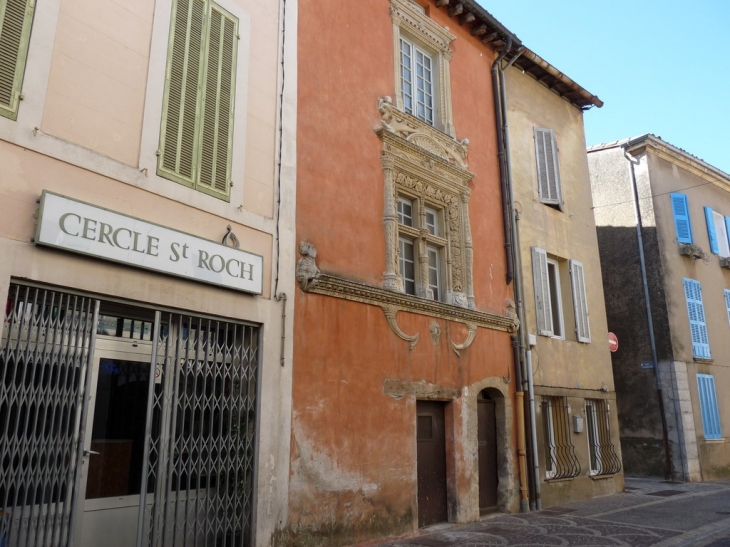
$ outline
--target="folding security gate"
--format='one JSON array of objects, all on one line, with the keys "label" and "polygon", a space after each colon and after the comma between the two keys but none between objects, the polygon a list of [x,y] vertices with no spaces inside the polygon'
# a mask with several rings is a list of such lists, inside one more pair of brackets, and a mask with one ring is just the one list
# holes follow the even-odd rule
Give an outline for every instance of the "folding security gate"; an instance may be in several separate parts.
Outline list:
[{"label": "folding security gate", "polygon": [[[99,498],[99,481],[87,483],[90,458],[101,458],[120,453],[119,441],[91,444],[95,433],[85,440],[84,433],[96,430],[95,407],[88,402],[96,398],[110,404],[109,394],[96,396],[104,376],[108,392],[110,376],[118,383],[141,381],[147,390],[145,431],[134,472],[127,473],[135,485],[125,492],[138,508],[136,542],[137,546],[251,546],[254,487],[259,329],[255,326],[183,314],[156,312],[148,337],[151,353],[146,365],[95,356],[94,345],[107,346],[132,329],[121,328],[131,321],[106,312],[106,303],[86,297],[12,284],[9,292],[0,356],[0,546],[61,546],[102,544],[103,538],[90,535],[85,527],[90,497]],[[110,454],[98,454],[97,446],[112,446]],[[135,457],[136,449],[129,449],[127,459]],[[118,320],[118,332],[108,326]],[[112,504],[107,517],[116,515]]]}]

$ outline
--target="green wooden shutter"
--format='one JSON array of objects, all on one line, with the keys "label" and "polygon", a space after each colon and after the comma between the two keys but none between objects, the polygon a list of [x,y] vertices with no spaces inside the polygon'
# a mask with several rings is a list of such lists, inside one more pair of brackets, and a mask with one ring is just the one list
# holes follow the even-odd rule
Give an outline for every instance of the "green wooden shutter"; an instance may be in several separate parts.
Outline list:
[{"label": "green wooden shutter", "polygon": [[228,197],[230,189],[231,153],[232,146],[236,58],[238,27],[238,20],[215,3],[211,3],[209,10],[209,23],[207,33],[206,72],[204,76],[200,146],[200,174],[197,189],[214,195]]},{"label": "green wooden shutter", "polygon": [[200,98],[204,43],[204,20],[206,5],[203,0],[174,0],[170,37],[163,108],[158,168],[158,175],[194,187],[197,176],[198,157],[197,153],[198,131],[197,123]]},{"label": "green wooden shutter", "polygon": [[17,116],[24,72],[30,38],[35,0],[0,0],[0,115],[15,120]]}]

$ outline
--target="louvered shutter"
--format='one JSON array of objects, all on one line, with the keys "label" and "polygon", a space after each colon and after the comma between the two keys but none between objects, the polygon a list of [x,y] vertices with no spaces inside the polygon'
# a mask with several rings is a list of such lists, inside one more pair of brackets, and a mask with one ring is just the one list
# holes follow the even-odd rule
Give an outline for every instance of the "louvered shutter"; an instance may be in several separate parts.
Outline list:
[{"label": "louvered shutter", "polygon": [[706,439],[718,439],[722,438],[718,406],[715,387],[714,376],[706,374],[697,374],[698,389],[704,433]]},{"label": "louvered shutter", "polygon": [[715,229],[713,211],[710,207],[705,206],[704,209],[705,214],[709,240],[711,252],[715,254],[719,254],[719,249],[716,231]]},{"label": "louvered shutter", "polygon": [[582,263],[575,260],[570,260],[570,267],[576,327],[576,335],[579,342],[589,343],[591,340],[588,308],[585,281],[584,268]]},{"label": "louvered shutter", "polygon": [[533,277],[535,290],[537,325],[537,330],[540,335],[552,336],[554,331],[553,327],[550,294],[547,259],[546,251],[540,248],[532,247]]},{"label": "louvered shutter", "polygon": [[236,56],[238,28],[237,20],[217,5],[211,3],[207,36],[207,50],[202,109],[199,189],[227,197],[230,187],[231,149],[232,147]]},{"label": "louvered shutter", "polygon": [[709,359],[711,355],[703,305],[700,282],[692,279],[684,278],[684,286],[689,318],[694,357]]},{"label": "louvered shutter", "polygon": [[536,151],[536,156],[538,180],[539,198],[542,203],[561,205],[561,193],[559,172],[558,165],[557,148],[553,131],[545,128],[534,128],[534,136]]},{"label": "louvered shutter", "polygon": [[0,0],[0,115],[15,120],[17,116],[22,86],[23,77],[31,31],[34,7],[35,2],[31,0]]},{"label": "louvered shutter", "polygon": [[725,302],[726,304],[726,311],[727,309],[729,324],[730,322],[730,290],[726,289],[724,291]]},{"label": "louvered shutter", "polygon": [[693,243],[693,238],[686,194],[673,193],[671,195],[670,194],[675,223],[676,234],[678,243]]},{"label": "louvered shutter", "polygon": [[158,172],[162,176],[190,186],[194,186],[197,173],[198,153],[197,149],[198,135],[197,126],[203,55],[205,3],[201,0],[174,0],[164,98]]}]

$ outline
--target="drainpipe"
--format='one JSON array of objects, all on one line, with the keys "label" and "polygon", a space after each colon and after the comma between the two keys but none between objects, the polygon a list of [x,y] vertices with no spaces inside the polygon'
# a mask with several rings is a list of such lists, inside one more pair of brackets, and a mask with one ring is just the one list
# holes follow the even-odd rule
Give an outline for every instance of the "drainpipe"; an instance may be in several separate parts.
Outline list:
[{"label": "drainpipe", "polygon": [[[656,382],[656,390],[662,424],[663,441],[665,454],[665,478],[672,478],[671,452],[669,446],[668,433],[662,391],[660,371],[658,365],[658,361],[647,277],[642,234],[643,228],[639,204],[639,200],[634,167],[635,158],[629,154],[627,149],[630,143],[626,143],[622,148],[623,153],[629,164],[632,193],[636,223],[636,230],[645,305],[649,338]],[[680,441],[680,455],[684,469],[683,443]]]},{"label": "drainpipe", "polygon": [[492,83],[495,108],[495,116],[498,146],[498,157],[502,190],[503,212],[506,260],[507,264],[506,283],[510,284],[513,280],[514,270],[510,223],[508,212],[509,208],[507,179],[508,175],[507,161],[504,138],[504,128],[506,123],[505,110],[502,104],[502,95],[499,88],[503,87],[499,71],[501,62],[511,49],[513,40],[509,37],[505,48],[495,60],[492,66]]},{"label": "drainpipe", "polygon": [[[514,187],[511,175],[511,156],[507,110],[507,102],[506,81],[503,73],[518,59],[525,49],[521,46],[513,58],[503,67],[499,68],[500,86],[500,100],[502,112],[503,128],[503,144],[505,152],[505,182],[507,190],[508,208],[505,212],[509,215],[509,219],[512,229],[510,233],[514,278],[514,291],[520,324],[519,337],[521,348],[521,361],[527,367],[521,377],[527,379],[527,386],[529,410],[529,445],[528,456],[531,461],[534,496],[532,509],[542,510],[541,495],[541,485],[537,452],[537,443],[535,409],[535,401],[531,355],[527,339],[527,331],[525,327],[524,292],[522,273],[522,259],[519,232],[519,215],[514,206]],[[525,387],[523,380],[522,390]]]}]

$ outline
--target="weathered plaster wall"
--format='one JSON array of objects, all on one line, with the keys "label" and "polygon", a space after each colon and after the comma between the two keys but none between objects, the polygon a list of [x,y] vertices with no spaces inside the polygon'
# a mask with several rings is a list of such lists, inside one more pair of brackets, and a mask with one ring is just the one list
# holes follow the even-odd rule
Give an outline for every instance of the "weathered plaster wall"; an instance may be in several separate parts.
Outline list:
[{"label": "weathered plaster wall", "polygon": [[[502,394],[500,498],[503,510],[516,510],[515,435],[511,399],[513,395],[511,342],[508,333],[479,328],[474,343],[457,358],[448,341],[462,342],[468,333],[465,325],[403,312],[398,313],[399,327],[408,334],[419,333],[421,338],[413,350],[390,329],[381,308],[297,291],[293,402],[292,454],[289,526],[281,531],[279,545],[348,545],[377,538],[412,533],[417,527],[416,426],[416,399],[446,400],[446,413],[449,519],[461,522],[478,519],[478,487],[476,437],[476,396],[483,387],[495,387]],[[393,96],[394,53],[390,1],[344,2],[300,1],[299,100],[300,104],[298,154],[297,238],[317,247],[317,265],[324,272],[382,287],[385,266],[385,240],[383,226],[383,173],[380,161],[382,143],[374,130],[380,126],[378,97]],[[456,139],[469,138],[469,170],[477,174],[471,186],[470,221],[474,247],[474,282],[477,309],[503,314],[512,290],[506,286],[498,170],[491,90],[490,67],[495,55],[431,2],[423,2],[432,18],[456,34],[450,71]]]},{"label": "weathered plaster wall", "polygon": [[[538,335],[533,354],[534,382],[537,394],[566,396],[571,403],[571,415],[585,416],[584,407],[585,399],[615,399],[614,380],[607,335],[606,313],[585,143],[582,111],[572,105],[520,70],[512,68],[506,72],[509,137],[515,200],[520,217],[519,228],[527,332],[537,334],[536,306],[531,247],[544,248],[550,257],[559,260],[561,299],[565,331],[562,339]],[[597,480],[590,478],[587,434],[570,434],[582,469],[580,476],[568,482],[542,482],[543,505],[548,506],[623,490],[623,473]],[[552,129],[556,140],[563,205],[562,211],[539,202],[534,133],[535,127]],[[577,342],[569,263],[571,259],[583,262],[591,338],[591,343]],[[611,405],[612,435],[617,454],[621,458],[615,402]],[[544,478],[545,459],[544,441],[538,441],[541,473]],[[538,428],[542,439],[543,420],[538,396]]]},{"label": "weathered plaster wall", "polygon": [[[641,368],[641,363],[652,361],[641,276],[633,194],[628,163],[619,148],[588,153],[593,191],[594,210],[597,229],[609,330],[617,335],[620,349],[612,355],[624,465],[627,475],[664,475],[665,461],[661,417],[654,370]],[[663,268],[660,258],[651,200],[640,200],[643,223],[642,234],[649,286],[659,362],[669,362],[672,357],[669,336],[659,334],[668,329],[668,318],[664,303]],[[637,186],[645,196],[651,195],[648,189],[648,173],[645,161],[635,166]]]}]

